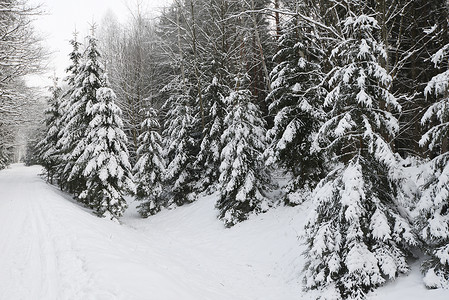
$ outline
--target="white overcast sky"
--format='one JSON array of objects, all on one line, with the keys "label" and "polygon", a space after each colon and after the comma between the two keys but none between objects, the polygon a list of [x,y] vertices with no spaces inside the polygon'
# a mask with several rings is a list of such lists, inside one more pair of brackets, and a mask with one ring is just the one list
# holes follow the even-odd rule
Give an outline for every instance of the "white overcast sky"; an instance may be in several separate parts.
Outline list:
[{"label": "white overcast sky", "polygon": [[171,0],[29,0],[29,4],[42,4],[42,9],[47,13],[38,17],[34,24],[37,33],[43,36],[45,41],[46,46],[52,54],[51,59],[48,64],[48,72],[42,75],[34,76],[29,77],[28,81],[30,85],[36,86],[47,85],[52,82],[47,78],[54,73],[60,78],[64,77],[64,71],[67,67],[69,63],[68,55],[71,50],[69,42],[75,29],[79,32],[81,38],[88,34],[88,29],[93,22],[99,24],[106,13],[111,12],[116,15],[119,21],[124,22],[128,17],[132,8],[136,7],[136,3],[140,2],[143,8],[150,12],[156,13]]}]

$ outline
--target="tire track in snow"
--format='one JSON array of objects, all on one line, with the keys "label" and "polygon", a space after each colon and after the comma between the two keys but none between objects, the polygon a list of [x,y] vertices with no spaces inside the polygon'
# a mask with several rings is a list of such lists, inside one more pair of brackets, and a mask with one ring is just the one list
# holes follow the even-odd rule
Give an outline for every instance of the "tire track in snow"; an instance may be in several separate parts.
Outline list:
[{"label": "tire track in snow", "polygon": [[[89,273],[82,256],[76,248],[77,234],[70,230],[69,219],[65,225],[57,216],[60,214],[61,206],[60,208],[61,201],[60,196],[53,191],[40,180],[36,189],[37,200],[33,202],[34,219],[39,239],[39,249],[41,265],[41,291],[42,297],[38,299],[61,299],[65,300],[78,299],[89,299],[88,294],[92,287],[92,277]],[[49,207],[54,210],[48,211]]]},{"label": "tire track in snow", "polygon": [[40,290],[42,299],[60,299],[62,298],[58,290],[60,286],[60,279],[61,277],[58,271],[59,267],[57,253],[55,247],[55,241],[52,235],[50,226],[47,224],[48,220],[44,214],[41,203],[44,199],[39,194],[39,198],[32,201],[33,215],[34,213],[33,220],[36,231],[36,235],[38,239],[38,248],[41,277],[41,283]]},{"label": "tire track in snow", "polygon": [[57,258],[51,265],[51,269],[55,267],[55,274],[58,278],[58,286],[53,286],[58,292],[57,298],[50,297],[47,299],[89,299],[88,294],[93,286],[92,277],[80,252],[76,245],[78,239],[78,235],[72,231],[68,223],[68,219],[66,225],[54,216],[60,214],[60,208],[57,202],[62,200],[59,198],[55,198],[51,197],[44,200],[52,202],[48,207],[55,209],[49,212],[44,209],[40,202],[40,210],[42,213],[40,217],[41,224],[45,229],[42,236],[46,234],[48,239],[52,243],[44,242],[49,246],[42,248],[47,250],[45,257],[51,256]]},{"label": "tire track in snow", "polygon": [[[0,181],[0,190],[2,194],[0,205],[0,239],[2,258],[0,261],[0,299],[33,299],[34,285],[33,280],[36,280],[30,271],[32,267],[33,257],[36,247],[34,238],[35,234],[34,227],[29,215],[29,207],[19,200],[20,197],[25,191],[19,189],[14,170],[2,171],[2,177]],[[23,284],[27,282],[32,284]]]}]

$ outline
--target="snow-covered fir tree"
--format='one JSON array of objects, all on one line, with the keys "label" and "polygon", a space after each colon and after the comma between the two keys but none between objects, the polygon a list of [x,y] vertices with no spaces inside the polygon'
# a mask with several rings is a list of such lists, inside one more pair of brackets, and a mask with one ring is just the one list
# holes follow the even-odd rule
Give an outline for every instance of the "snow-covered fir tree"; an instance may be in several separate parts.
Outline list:
[{"label": "snow-covered fir tree", "polygon": [[60,111],[61,116],[60,119],[60,129],[58,135],[58,140],[56,146],[56,150],[59,154],[60,160],[56,167],[56,177],[58,177],[58,181],[61,188],[70,192],[75,192],[73,183],[69,181],[70,172],[73,166],[73,160],[69,159],[71,152],[74,148],[81,131],[77,131],[77,134],[72,134],[66,130],[67,127],[73,116],[73,108],[77,99],[71,96],[75,89],[75,79],[78,73],[78,69],[81,61],[82,55],[80,51],[81,44],[77,38],[77,32],[75,32],[73,38],[70,42],[72,49],[71,53],[68,55],[71,61],[71,65],[66,70],[67,76],[64,80],[67,84],[67,88],[61,96]]},{"label": "snow-covered fir tree", "polygon": [[75,85],[75,80],[76,76],[78,73],[78,68],[81,62],[82,56],[82,54],[80,48],[82,46],[81,42],[78,41],[78,33],[76,30],[73,34],[73,37],[69,42],[72,47],[72,51],[69,54],[69,58],[71,62],[71,64],[66,70],[67,76],[65,80],[68,86],[68,88],[64,94],[62,95],[65,96],[70,96],[70,95],[73,91],[73,89]]},{"label": "snow-covered fir tree", "polygon": [[197,119],[191,106],[192,98],[189,94],[189,88],[188,83],[184,82],[180,77],[176,77],[161,91],[170,95],[161,110],[166,111],[163,134],[165,151],[164,156],[167,161],[167,165],[163,180],[167,187],[166,200],[168,206],[176,205],[179,206],[195,201],[197,196],[194,190],[194,187],[197,176],[195,172],[194,165],[197,153],[197,142],[193,135]]},{"label": "snow-covered fir tree", "polygon": [[99,216],[109,218],[115,220],[122,216],[124,211],[128,207],[123,194],[134,192],[134,187],[129,160],[128,150],[126,145],[127,141],[126,135],[123,131],[123,123],[121,119],[121,110],[115,103],[116,97],[112,89],[105,87],[101,87],[96,90],[96,98],[86,108],[86,113],[91,119],[87,129],[87,135],[84,142],[83,149],[76,162],[76,166],[82,171],[82,175],[86,178],[86,187],[79,196],[80,199],[94,209]]},{"label": "snow-covered fir tree", "polygon": [[[429,164],[430,168],[430,176],[423,187],[421,198],[418,204],[419,213],[418,224],[421,236],[426,243],[429,257],[423,264],[423,270],[425,274],[424,280],[427,287],[432,288],[438,288],[442,287],[449,288],[449,69],[446,67],[442,72],[431,79],[425,90],[426,95],[432,94],[439,97],[437,101],[429,107],[422,119],[423,125],[429,123],[433,125],[423,136],[419,143],[422,146],[428,145],[429,149],[438,153]],[[432,60],[435,65],[445,65],[449,56],[449,43],[432,56]]]},{"label": "snow-covered fir tree", "polygon": [[286,188],[286,202],[290,204],[299,204],[309,196],[311,191],[323,176],[323,156],[317,152],[311,153],[311,146],[314,134],[318,129],[323,116],[320,106],[324,97],[323,79],[322,68],[320,64],[323,54],[315,43],[317,39],[314,35],[314,28],[296,18],[292,18],[283,26],[283,34],[279,40],[279,51],[272,60],[281,62],[271,71],[272,91],[267,98],[272,101],[269,107],[269,113],[274,116],[274,125],[267,133],[270,146],[265,152],[267,166],[279,165],[292,174],[292,179]]},{"label": "snow-covered fir tree", "polygon": [[250,213],[257,213],[266,211],[270,207],[270,202],[266,195],[265,191],[270,185],[270,181],[263,163],[262,155],[266,145],[266,125],[259,107],[252,102],[252,96],[250,91],[242,86],[241,78],[239,78],[236,90],[231,93],[225,100],[228,112],[224,120],[224,131],[221,137],[222,145],[219,184],[220,195],[216,205],[219,210],[219,218],[223,220],[227,227],[231,227],[237,223],[247,219]]},{"label": "snow-covered fir tree", "polygon": [[230,93],[230,88],[227,86],[220,83],[218,79],[214,77],[211,83],[206,88],[203,95],[203,100],[205,104],[205,109],[206,121],[199,153],[195,162],[195,168],[201,170],[199,182],[197,185],[198,190],[201,191],[213,192],[218,181],[219,175],[220,174],[219,167],[221,162],[220,158],[220,154],[222,150],[221,136],[224,130],[224,119],[226,115],[226,106],[224,100]]},{"label": "snow-covered fir tree", "polygon": [[88,43],[76,72],[73,84],[73,90],[70,96],[66,110],[66,115],[64,132],[60,142],[63,147],[63,151],[65,154],[65,163],[64,174],[69,174],[67,179],[70,187],[69,191],[76,195],[85,190],[86,176],[83,175],[85,166],[76,163],[80,155],[84,152],[86,145],[86,139],[88,132],[88,127],[94,115],[87,113],[97,101],[96,94],[97,90],[104,85],[104,80],[103,76],[104,72],[100,62],[100,56],[97,47],[97,40],[94,36],[87,37]]},{"label": "snow-covered fir tree", "polygon": [[392,79],[382,65],[386,58],[385,46],[376,40],[376,33],[379,28],[374,13],[365,1],[351,1],[346,7],[350,8],[341,24],[343,37],[332,50],[331,61],[335,66],[328,75],[330,90],[326,96],[324,104],[328,111],[328,118],[319,130],[314,143],[316,149],[325,150],[328,156],[334,160],[334,169],[316,187],[313,194],[314,209],[306,225],[306,263],[304,281],[307,289],[318,289],[321,299],[365,299],[367,293],[385,282],[409,270],[407,260],[411,247],[416,244],[416,239],[411,227],[399,206],[400,188],[400,178],[396,177],[397,159],[391,148],[387,138],[395,135],[398,130],[398,122],[388,110],[400,109],[395,96],[388,92]]},{"label": "snow-covered fir tree", "polygon": [[51,95],[48,100],[49,107],[45,112],[46,117],[45,122],[45,126],[46,132],[43,140],[38,143],[40,160],[47,173],[47,179],[51,184],[57,171],[57,167],[61,162],[60,154],[57,145],[60,136],[62,111],[61,110],[61,94],[62,90],[58,84],[58,78],[53,78],[53,86],[49,88]]},{"label": "snow-covered fir tree", "polygon": [[134,177],[136,185],[136,199],[142,201],[138,208],[140,213],[143,217],[147,217],[160,211],[161,207],[166,206],[165,199],[161,196],[163,185],[162,179],[165,172],[165,163],[163,155],[162,143],[162,139],[158,131],[160,127],[159,123],[157,119],[157,114],[156,110],[152,108],[148,108],[145,119],[141,126],[142,133],[138,138],[140,146],[137,150],[137,162],[134,167]]}]

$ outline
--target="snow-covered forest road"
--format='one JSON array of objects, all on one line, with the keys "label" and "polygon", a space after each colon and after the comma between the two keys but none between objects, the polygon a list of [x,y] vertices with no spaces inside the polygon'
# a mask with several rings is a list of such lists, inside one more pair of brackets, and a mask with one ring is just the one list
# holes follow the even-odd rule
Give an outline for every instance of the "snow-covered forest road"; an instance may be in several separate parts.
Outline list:
[{"label": "snow-covered forest road", "polygon": [[[122,225],[94,216],[91,212],[81,207],[37,175],[42,168],[15,165],[0,172],[0,299],[156,299],[196,299],[297,299],[300,291],[297,282],[290,282],[279,276],[296,277],[283,271],[284,266],[278,263],[279,256],[298,256],[291,248],[287,254],[284,247],[272,243],[273,235],[280,235],[267,227],[266,239],[258,234],[253,226],[239,229],[245,234],[223,229],[222,223],[209,213],[213,208],[206,199],[203,204],[161,213],[152,220],[139,218],[132,207],[124,218]],[[276,237],[277,242],[284,242],[287,235]],[[284,224],[275,224],[274,229]]]},{"label": "snow-covered forest road", "polygon": [[[205,197],[192,204],[172,210],[166,210],[148,219],[141,219],[136,212],[136,203],[132,202],[120,225],[97,217],[46,182],[38,175],[42,168],[14,165],[8,169],[0,171],[0,300],[22,300],[107,299],[137,300],[141,299],[164,300],[311,300],[313,295],[303,294],[301,285],[303,261],[301,254],[304,250],[299,239],[307,213],[307,205],[295,207],[279,207],[228,229],[216,217],[214,206],[214,196]],[[369,295],[369,300],[418,299],[444,300],[449,294],[448,290],[428,290],[424,287],[418,261],[410,274],[404,276]]]}]

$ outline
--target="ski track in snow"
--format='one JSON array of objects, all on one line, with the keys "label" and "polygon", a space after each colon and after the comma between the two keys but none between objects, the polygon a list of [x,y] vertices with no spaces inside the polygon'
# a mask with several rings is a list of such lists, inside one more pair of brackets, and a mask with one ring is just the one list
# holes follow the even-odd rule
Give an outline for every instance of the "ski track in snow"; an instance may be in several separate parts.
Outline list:
[{"label": "ski track in snow", "polygon": [[89,288],[89,276],[83,268],[83,262],[74,245],[76,238],[75,224],[67,226],[68,221],[58,217],[73,211],[73,204],[61,202],[61,198],[58,194],[50,192],[47,186],[33,171],[30,175],[29,169],[19,168],[15,168],[1,172],[0,177],[0,235],[1,239],[0,250],[2,257],[0,261],[0,299],[80,299],[87,295],[82,292]]},{"label": "ski track in snow", "polygon": [[[15,165],[0,172],[0,300],[64,300],[68,299],[107,300],[275,300],[312,299],[312,294],[303,294],[301,285],[304,247],[299,239],[307,214],[307,204],[293,208],[281,207],[257,216],[230,229],[225,229],[221,221],[217,220],[214,208],[215,196],[207,196],[190,205],[172,210],[165,210],[147,219],[140,218],[136,212],[136,203],[129,198],[130,206],[122,220],[122,225],[97,217],[38,176],[42,168]],[[369,295],[368,300],[426,299],[439,300],[448,299],[448,290],[425,290],[417,263],[410,275],[402,277]]]}]

